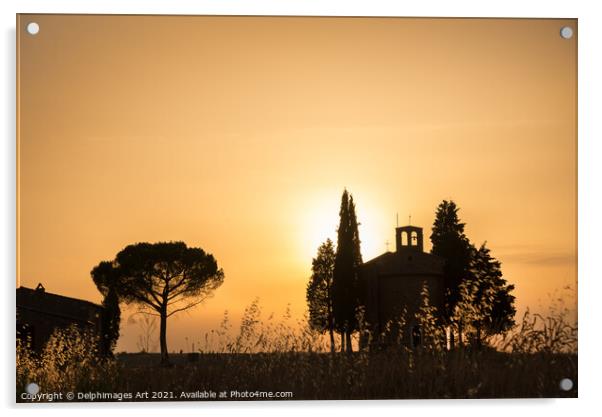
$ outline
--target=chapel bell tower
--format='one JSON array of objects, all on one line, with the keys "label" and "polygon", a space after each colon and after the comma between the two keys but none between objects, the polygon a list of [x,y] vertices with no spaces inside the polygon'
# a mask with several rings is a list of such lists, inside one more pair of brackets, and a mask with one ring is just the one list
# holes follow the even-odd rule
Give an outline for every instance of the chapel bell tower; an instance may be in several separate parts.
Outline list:
[{"label": "chapel bell tower", "polygon": [[419,227],[413,226],[407,225],[409,226],[397,227],[396,230],[396,252],[408,251],[419,252],[423,252],[423,229]]}]

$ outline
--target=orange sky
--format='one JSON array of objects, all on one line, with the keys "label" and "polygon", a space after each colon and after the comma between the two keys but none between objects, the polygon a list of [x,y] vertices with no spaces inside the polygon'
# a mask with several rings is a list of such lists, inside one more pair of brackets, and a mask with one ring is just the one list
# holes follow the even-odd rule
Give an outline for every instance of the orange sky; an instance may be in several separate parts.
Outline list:
[{"label": "orange sky", "polygon": [[[386,251],[385,241],[394,242],[395,212],[405,224],[408,216],[429,235],[436,205],[443,199],[456,200],[469,237],[476,245],[486,240],[494,255],[502,261],[506,279],[515,284],[518,308],[546,306],[553,290],[576,284],[576,37],[567,41],[559,36],[560,27],[570,24],[577,33],[577,20],[205,17],[21,15],[18,23],[19,251],[17,284],[33,288],[41,281],[49,291],[99,302],[101,298],[88,274],[99,261],[110,259],[130,242],[181,240],[214,254],[226,275],[224,284],[207,303],[168,322],[170,351],[186,347],[185,338],[199,341],[206,330],[216,328],[226,308],[234,320],[257,295],[265,312],[282,313],[289,302],[294,316],[305,311],[305,289],[316,248],[327,236],[334,239],[341,191],[347,186],[356,200],[364,261]],[[137,350],[138,327],[126,323],[117,349]],[[23,30],[30,20],[40,23],[40,32],[34,37]]]}]

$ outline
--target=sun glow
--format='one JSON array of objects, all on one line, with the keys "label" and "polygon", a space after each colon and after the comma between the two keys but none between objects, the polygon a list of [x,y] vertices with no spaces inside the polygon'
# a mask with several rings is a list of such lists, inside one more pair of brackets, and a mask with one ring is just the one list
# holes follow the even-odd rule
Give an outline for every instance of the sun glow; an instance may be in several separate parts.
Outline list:
[{"label": "sun glow", "polygon": [[392,244],[393,240],[390,236],[393,229],[387,227],[383,220],[384,218],[381,211],[365,203],[358,203],[356,208],[359,225],[359,232],[361,252],[364,262],[384,253],[387,249],[388,242],[388,249],[392,250]]},{"label": "sun glow", "polygon": [[[304,259],[316,257],[318,247],[328,239],[332,240],[336,248],[337,240],[337,230],[339,222],[339,201],[335,200],[334,205],[332,199],[322,199],[323,203],[319,202],[308,207],[303,217],[304,221],[299,225]],[[362,256],[365,262],[387,251],[387,239],[389,239],[389,251],[392,247],[388,232],[380,223],[377,210],[372,210],[364,204],[356,201],[356,213],[358,217]]]}]

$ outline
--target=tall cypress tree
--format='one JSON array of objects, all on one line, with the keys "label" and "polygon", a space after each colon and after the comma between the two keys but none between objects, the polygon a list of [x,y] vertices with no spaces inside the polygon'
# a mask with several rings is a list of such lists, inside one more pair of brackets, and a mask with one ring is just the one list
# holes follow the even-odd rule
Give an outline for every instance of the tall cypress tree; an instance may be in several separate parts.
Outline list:
[{"label": "tall cypress tree", "polygon": [[110,287],[102,303],[103,309],[101,321],[101,331],[102,335],[101,348],[104,353],[108,355],[112,355],[118,340],[120,332],[120,325],[121,315],[118,296],[114,287]]},{"label": "tall cypress tree", "polygon": [[341,198],[340,221],[337,233],[337,247],[333,275],[333,310],[336,330],[341,334],[342,350],[352,352],[351,334],[359,329],[356,316],[359,302],[358,297],[358,268],[362,261],[360,249],[360,243],[357,218],[355,212],[355,205],[352,198],[345,189]]},{"label": "tall cypress tree", "polygon": [[355,208],[355,204],[352,196],[350,194],[349,201],[349,232],[351,236],[353,264],[353,273],[349,288],[350,293],[349,298],[350,308],[348,312],[349,316],[350,328],[350,332],[346,335],[347,339],[346,343],[350,352],[351,350],[351,333],[355,332],[359,330],[359,325],[357,317],[358,311],[360,305],[359,268],[363,262],[360,248],[361,242],[359,236],[358,224]]},{"label": "tall cypress tree", "polygon": [[101,348],[104,354],[111,355],[116,345],[119,335],[120,320],[121,318],[119,303],[119,299],[117,291],[118,281],[116,270],[111,262],[102,262],[92,270],[91,274],[98,289],[104,296],[102,304],[103,308],[101,320],[101,332],[102,336],[101,343]]},{"label": "tall cypress tree", "polygon": [[337,246],[333,276],[333,311],[335,328],[341,334],[341,351],[345,351],[345,338],[346,324],[345,303],[346,305],[345,289],[346,277],[349,273],[348,267],[350,264],[349,260],[351,259],[350,249],[351,247],[347,238],[348,234],[349,216],[349,200],[347,190],[344,190],[341,200],[341,204],[339,214],[340,221],[337,231]]},{"label": "tall cypress tree", "polygon": [[349,215],[350,233],[352,234],[353,250],[354,266],[357,268],[363,263],[362,258],[360,245],[361,243],[359,236],[359,232],[358,227],[360,223],[358,223],[356,214],[355,210],[355,206],[353,196],[350,195],[349,200]]},{"label": "tall cypress tree", "polygon": [[[454,310],[460,298],[460,283],[469,277],[473,248],[464,232],[465,224],[461,222],[458,216],[459,209],[453,201],[443,200],[438,207],[430,238],[432,243],[431,253],[443,257],[446,261],[444,269],[444,282],[446,291],[445,304],[442,314],[442,318],[446,323],[451,324]],[[453,347],[453,332],[451,343]]]}]

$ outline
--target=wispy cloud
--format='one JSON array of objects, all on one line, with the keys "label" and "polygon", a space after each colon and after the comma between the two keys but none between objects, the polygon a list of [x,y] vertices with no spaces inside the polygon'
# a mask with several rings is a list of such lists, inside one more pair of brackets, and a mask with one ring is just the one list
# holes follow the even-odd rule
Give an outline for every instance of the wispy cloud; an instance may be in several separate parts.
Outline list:
[{"label": "wispy cloud", "polygon": [[544,265],[555,266],[576,264],[577,258],[576,251],[558,250],[550,250],[540,249],[524,246],[526,247],[518,247],[499,249],[498,247],[498,258],[505,263],[512,263],[538,265]]}]

